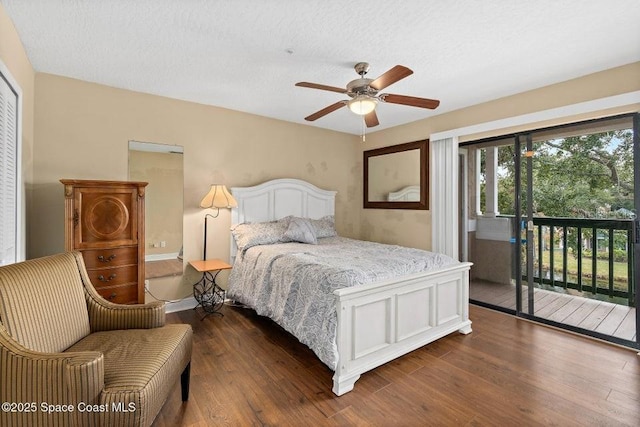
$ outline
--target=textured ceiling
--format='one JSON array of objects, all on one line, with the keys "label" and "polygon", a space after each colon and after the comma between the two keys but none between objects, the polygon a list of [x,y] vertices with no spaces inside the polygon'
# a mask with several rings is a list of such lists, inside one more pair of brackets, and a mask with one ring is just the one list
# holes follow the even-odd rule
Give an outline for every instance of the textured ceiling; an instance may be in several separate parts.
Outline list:
[{"label": "textured ceiling", "polygon": [[398,125],[456,109],[640,60],[640,2],[636,0],[480,0],[350,1],[328,0],[237,0],[233,1],[197,0],[0,0],[16,27],[35,70],[132,90],[197,102],[355,134],[361,133],[362,120],[344,107],[310,124],[302,118],[346,97],[338,93],[295,87],[295,82],[306,81],[341,87],[357,77],[352,66],[362,60],[372,64],[368,77],[374,78],[398,63],[411,68],[415,73],[383,91],[442,100],[435,111],[384,103],[377,108],[380,125],[372,131]]}]

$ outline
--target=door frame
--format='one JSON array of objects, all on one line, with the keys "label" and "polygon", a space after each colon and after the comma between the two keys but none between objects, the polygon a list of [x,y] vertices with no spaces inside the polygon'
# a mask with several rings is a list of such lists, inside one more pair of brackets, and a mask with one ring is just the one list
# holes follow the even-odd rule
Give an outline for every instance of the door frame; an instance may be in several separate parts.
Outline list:
[{"label": "door frame", "polygon": [[634,258],[634,277],[636,288],[635,290],[636,294],[635,298],[636,310],[636,341],[638,344],[638,348],[640,348],[640,263],[640,175],[640,111],[633,116],[633,122],[634,134],[633,139],[634,161],[634,205],[636,213],[636,218],[634,222]]}]

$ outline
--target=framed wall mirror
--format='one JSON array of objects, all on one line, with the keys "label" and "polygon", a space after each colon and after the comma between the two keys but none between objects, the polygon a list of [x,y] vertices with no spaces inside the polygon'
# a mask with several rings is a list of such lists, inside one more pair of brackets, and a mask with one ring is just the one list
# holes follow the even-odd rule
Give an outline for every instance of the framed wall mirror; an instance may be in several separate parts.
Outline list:
[{"label": "framed wall mirror", "polygon": [[183,146],[147,142],[129,141],[129,180],[149,182],[146,188],[145,203],[145,258],[147,266],[147,278],[181,275],[183,272],[182,250],[183,244],[183,188],[184,184],[183,159]]},{"label": "framed wall mirror", "polygon": [[405,209],[428,210],[428,150],[429,140],[424,140],[364,151],[363,156],[364,208],[391,209]]}]

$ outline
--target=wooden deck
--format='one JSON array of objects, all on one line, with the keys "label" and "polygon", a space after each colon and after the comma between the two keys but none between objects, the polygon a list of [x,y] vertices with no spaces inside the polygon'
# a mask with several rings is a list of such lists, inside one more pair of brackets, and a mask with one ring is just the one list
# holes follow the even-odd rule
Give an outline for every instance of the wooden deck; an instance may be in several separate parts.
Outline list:
[{"label": "wooden deck", "polygon": [[[534,314],[538,317],[632,341],[636,340],[635,320],[636,316],[636,309],[623,305],[535,288],[534,293]],[[479,301],[501,307],[515,310],[516,303],[515,294],[515,285],[494,283],[483,281],[472,281],[470,285],[470,299]],[[523,285],[523,308],[526,309],[528,305],[528,298],[527,287]]]}]

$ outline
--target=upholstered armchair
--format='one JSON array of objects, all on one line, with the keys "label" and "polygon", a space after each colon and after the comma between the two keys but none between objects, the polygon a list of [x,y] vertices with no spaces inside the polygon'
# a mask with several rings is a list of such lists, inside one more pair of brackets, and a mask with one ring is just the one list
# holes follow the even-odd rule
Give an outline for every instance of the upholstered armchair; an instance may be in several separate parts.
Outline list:
[{"label": "upholstered armchair", "polygon": [[87,275],[82,255],[74,251],[0,267],[0,426],[80,425],[148,426],[152,423],[180,376],[183,402],[188,399],[189,378],[192,343],[192,331],[189,325],[165,324],[164,305],[158,302],[141,305],[117,305],[104,300],[94,289]]}]

